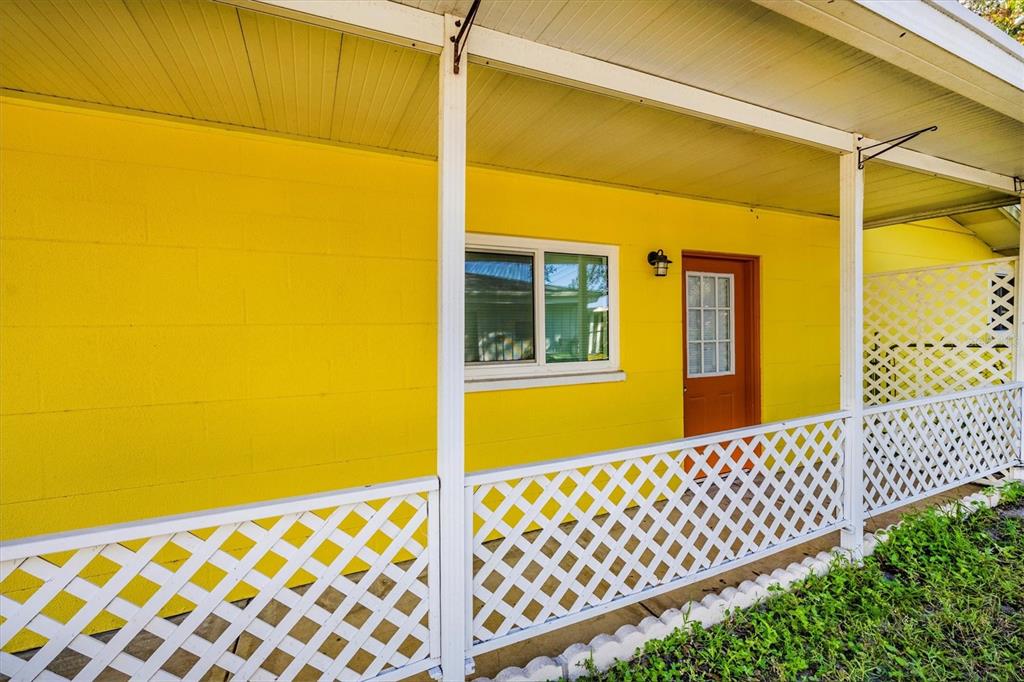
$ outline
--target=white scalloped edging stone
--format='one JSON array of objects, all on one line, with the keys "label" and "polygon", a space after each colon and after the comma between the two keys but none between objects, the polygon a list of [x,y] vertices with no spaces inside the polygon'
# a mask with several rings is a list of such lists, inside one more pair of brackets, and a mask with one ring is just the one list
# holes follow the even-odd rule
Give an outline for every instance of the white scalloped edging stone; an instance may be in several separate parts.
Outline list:
[{"label": "white scalloped edging stone", "polygon": [[[812,574],[821,576],[827,574],[837,557],[849,558],[847,550],[837,547],[758,576],[755,580],[745,580],[735,587],[727,587],[716,594],[709,594],[699,601],[691,601],[679,608],[670,608],[659,617],[649,616],[636,625],[623,625],[612,635],[600,634],[587,643],[574,643],[557,657],[539,657],[532,660],[524,667],[508,667],[492,678],[478,678],[473,682],[541,682],[566,678],[573,681],[586,673],[586,662],[592,660],[596,670],[602,671],[612,667],[617,661],[630,659],[649,641],[665,638],[675,630],[695,621],[706,627],[722,622],[729,611],[748,608],[767,598],[773,586],[785,590]],[[962,505],[971,510],[977,502],[991,508],[999,504],[1001,497],[998,487],[988,493],[980,492],[937,506],[938,513],[949,514]],[[870,556],[897,523],[864,535],[864,556]]]}]

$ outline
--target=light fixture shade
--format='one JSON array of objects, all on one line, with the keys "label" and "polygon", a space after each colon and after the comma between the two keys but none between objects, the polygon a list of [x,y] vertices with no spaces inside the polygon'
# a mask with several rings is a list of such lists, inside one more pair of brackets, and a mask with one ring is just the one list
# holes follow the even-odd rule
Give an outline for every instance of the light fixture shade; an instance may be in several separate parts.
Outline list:
[{"label": "light fixture shade", "polygon": [[655,276],[660,277],[666,276],[668,272],[668,265],[672,262],[664,253],[660,248],[659,250],[649,252],[647,259],[648,263],[653,267]]}]

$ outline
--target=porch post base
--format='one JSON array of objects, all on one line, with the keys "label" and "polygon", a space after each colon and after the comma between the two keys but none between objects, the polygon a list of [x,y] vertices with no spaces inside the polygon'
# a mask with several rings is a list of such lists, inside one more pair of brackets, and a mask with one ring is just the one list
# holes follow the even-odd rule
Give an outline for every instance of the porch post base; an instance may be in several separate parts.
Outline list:
[{"label": "porch post base", "polygon": [[858,527],[845,528],[841,530],[840,539],[840,546],[842,550],[848,554],[851,561],[860,561],[864,555],[864,531],[863,526],[861,523]]}]

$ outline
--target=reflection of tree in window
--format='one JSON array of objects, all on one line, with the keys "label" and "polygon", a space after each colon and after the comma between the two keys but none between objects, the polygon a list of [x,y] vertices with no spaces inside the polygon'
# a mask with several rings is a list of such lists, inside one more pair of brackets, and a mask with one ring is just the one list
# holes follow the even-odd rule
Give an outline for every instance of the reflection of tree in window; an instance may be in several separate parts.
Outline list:
[{"label": "reflection of tree in window", "polygon": [[465,269],[465,332],[464,355],[466,363],[507,362],[534,359],[534,292],[533,257],[529,255],[467,251]]},{"label": "reflection of tree in window", "polygon": [[544,258],[546,362],[577,362],[608,359],[608,266],[606,257],[555,253],[546,253]]}]

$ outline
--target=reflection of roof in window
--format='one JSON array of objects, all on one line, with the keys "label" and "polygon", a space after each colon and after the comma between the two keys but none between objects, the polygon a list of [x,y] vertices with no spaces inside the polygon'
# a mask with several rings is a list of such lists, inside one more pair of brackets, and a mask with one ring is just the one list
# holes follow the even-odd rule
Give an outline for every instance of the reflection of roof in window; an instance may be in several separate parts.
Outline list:
[{"label": "reflection of roof in window", "polygon": [[467,275],[480,275],[485,278],[499,280],[516,280],[526,282],[532,281],[532,264],[528,262],[500,261],[492,260],[471,260],[472,255],[468,253],[465,268]]},{"label": "reflection of roof in window", "polygon": [[[551,287],[565,287],[575,289],[579,286],[579,263],[548,263],[545,267],[544,277],[546,286]],[[601,263],[584,263],[586,270],[587,284],[590,289],[599,290],[607,289],[607,260],[601,257]]]},{"label": "reflection of roof in window", "polygon": [[[465,265],[467,294],[471,296],[498,293],[515,293],[531,291],[534,282],[531,257],[512,254],[496,254],[476,252],[467,252]],[[556,264],[545,267],[545,294],[551,303],[578,304],[580,294],[577,264]],[[590,287],[586,293],[587,307],[596,312],[607,311],[608,301],[606,280],[607,264],[586,263]]]}]

